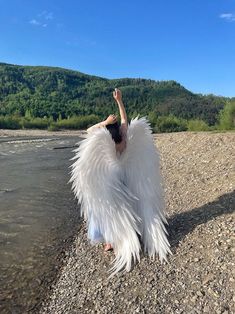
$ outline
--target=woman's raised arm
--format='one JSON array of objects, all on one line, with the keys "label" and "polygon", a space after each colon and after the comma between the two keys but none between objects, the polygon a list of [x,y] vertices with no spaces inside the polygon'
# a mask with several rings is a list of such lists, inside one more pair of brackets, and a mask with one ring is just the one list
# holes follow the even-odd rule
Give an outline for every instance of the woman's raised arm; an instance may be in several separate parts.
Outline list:
[{"label": "woman's raised arm", "polygon": [[118,105],[121,119],[121,125],[125,125],[127,127],[128,124],[126,111],[124,105],[122,101],[122,94],[120,90],[116,88],[115,89],[114,93],[113,91],[113,96],[116,101]]},{"label": "woman's raised arm", "polygon": [[113,114],[114,115],[109,115],[109,117],[105,120],[94,125],[88,128],[87,131],[89,133],[95,129],[98,128],[105,127],[107,125],[115,123],[117,121],[117,117]]}]

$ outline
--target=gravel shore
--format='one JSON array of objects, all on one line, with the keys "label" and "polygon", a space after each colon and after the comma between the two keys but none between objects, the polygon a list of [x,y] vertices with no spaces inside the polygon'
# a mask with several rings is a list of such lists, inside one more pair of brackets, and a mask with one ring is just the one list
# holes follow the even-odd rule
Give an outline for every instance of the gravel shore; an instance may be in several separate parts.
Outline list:
[{"label": "gravel shore", "polygon": [[135,266],[131,272],[108,279],[107,271],[113,258],[113,253],[104,254],[101,246],[92,247],[87,241],[84,224],[75,241],[67,253],[67,260],[56,283],[52,287],[52,293],[41,309],[40,313],[57,314],[62,313],[145,313],[213,313],[224,314],[235,313],[235,296],[234,292],[235,280],[235,258],[234,235],[235,227],[234,212],[234,184],[235,180],[233,168],[234,162],[233,156],[235,139],[235,133],[175,133],[173,134],[163,134],[154,136],[161,153],[162,161],[162,171],[165,183],[166,201],[166,208],[169,225],[169,237],[173,254],[169,258],[169,263],[160,264],[159,260],[151,260],[145,256],[141,257],[141,262]]},{"label": "gravel shore", "polygon": [[235,300],[234,288],[235,284],[235,257],[234,236],[235,227],[234,210],[234,153],[235,133],[175,133],[154,135],[162,157],[162,171],[165,184],[166,204],[169,226],[169,236],[172,252],[168,263],[160,264],[159,259],[151,260],[143,255],[140,263],[134,266],[131,272],[108,279],[107,272],[113,257],[113,253],[104,254],[101,244],[93,247],[87,242],[85,225],[79,230],[76,240],[67,252],[66,262],[57,281],[52,287],[51,294],[42,307],[40,313],[48,314],[83,313],[175,313],[206,313],[227,314],[235,312],[234,304]]},{"label": "gravel shore", "polygon": [[[235,296],[234,292],[235,282],[235,262],[234,233],[235,229],[234,208],[234,201],[235,197],[234,188],[235,177],[233,168],[234,164],[235,133],[173,133],[167,134],[154,135],[162,157],[162,171],[164,179],[166,198],[166,209],[169,224],[168,229],[172,252],[167,263],[161,264],[158,259],[152,260],[143,255],[139,264],[135,265],[130,273],[117,275],[111,279],[107,279],[107,272],[113,259],[113,253],[103,253],[102,245],[92,246],[88,243],[84,224],[79,229],[75,241],[68,248],[63,261],[64,266],[61,270],[56,282],[50,287],[50,294],[40,310],[40,314],[91,313],[168,313],[209,313],[224,314],[235,313]],[[37,130],[0,130],[0,137],[25,136],[83,136],[85,131],[68,131],[52,132]]]}]

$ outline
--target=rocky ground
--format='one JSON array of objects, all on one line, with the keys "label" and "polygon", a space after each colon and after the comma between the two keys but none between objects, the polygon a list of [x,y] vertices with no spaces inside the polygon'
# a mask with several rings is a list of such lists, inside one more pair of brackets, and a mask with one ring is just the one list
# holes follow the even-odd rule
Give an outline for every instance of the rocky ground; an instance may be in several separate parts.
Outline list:
[{"label": "rocky ground", "polygon": [[67,261],[57,281],[52,288],[52,293],[41,309],[41,314],[89,313],[175,313],[209,313],[224,314],[235,313],[234,303],[235,299],[234,289],[235,285],[235,258],[234,235],[235,228],[234,211],[235,196],[234,189],[234,153],[235,133],[175,133],[173,134],[163,134],[154,136],[161,153],[162,161],[162,172],[165,180],[166,204],[169,226],[169,236],[172,252],[168,263],[160,264],[159,260],[151,260],[145,256],[141,257],[141,262],[135,266],[131,272],[108,279],[107,272],[113,257],[113,253],[104,254],[101,246],[92,247],[87,241],[85,226],[81,228],[73,245],[67,253]]}]

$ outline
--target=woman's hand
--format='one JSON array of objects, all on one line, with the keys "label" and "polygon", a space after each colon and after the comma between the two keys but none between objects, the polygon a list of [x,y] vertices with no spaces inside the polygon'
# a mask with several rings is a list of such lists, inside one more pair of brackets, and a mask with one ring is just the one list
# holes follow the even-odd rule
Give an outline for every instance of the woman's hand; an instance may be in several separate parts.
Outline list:
[{"label": "woman's hand", "polygon": [[116,101],[118,105],[121,119],[121,124],[125,124],[126,128],[128,126],[127,119],[126,111],[124,105],[122,101],[122,94],[120,90],[116,88],[115,89],[114,93],[113,91],[113,96]]},{"label": "woman's hand", "polygon": [[116,88],[115,89],[113,92],[113,96],[114,98],[117,102],[121,102],[122,100],[122,94],[120,90]]},{"label": "woman's hand", "polygon": [[106,125],[113,124],[117,122],[117,116],[113,114],[111,116],[110,114],[106,120],[105,119]]}]

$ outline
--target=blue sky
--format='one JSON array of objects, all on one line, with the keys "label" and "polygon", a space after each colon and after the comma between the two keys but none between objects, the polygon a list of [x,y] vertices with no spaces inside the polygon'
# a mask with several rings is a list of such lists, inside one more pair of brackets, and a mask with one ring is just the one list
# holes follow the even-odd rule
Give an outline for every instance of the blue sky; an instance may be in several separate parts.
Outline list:
[{"label": "blue sky", "polygon": [[217,95],[235,96],[235,0],[143,0],[121,0],[117,1],[109,0],[72,0],[68,1],[54,0],[42,1],[22,0],[0,0],[0,62],[28,65],[44,65],[57,66],[74,69],[85,73],[110,78],[133,77],[149,78],[156,80],[175,80],[193,92],[206,94],[213,93]]}]

